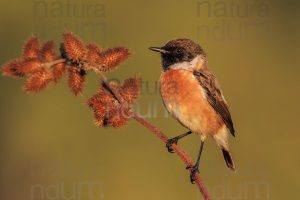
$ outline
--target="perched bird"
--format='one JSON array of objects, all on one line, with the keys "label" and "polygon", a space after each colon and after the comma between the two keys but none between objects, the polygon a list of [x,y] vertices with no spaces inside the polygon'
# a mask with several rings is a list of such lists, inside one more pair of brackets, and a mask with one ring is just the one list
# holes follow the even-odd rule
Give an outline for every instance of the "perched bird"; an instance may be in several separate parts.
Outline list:
[{"label": "perched bird", "polygon": [[219,85],[214,75],[207,67],[207,57],[205,51],[196,43],[189,39],[178,39],[170,41],[162,47],[151,47],[148,49],[161,53],[163,71],[160,78],[160,91],[163,102],[169,113],[183,126],[190,130],[186,133],[171,139],[167,142],[167,149],[172,153],[172,144],[177,144],[178,140],[192,133],[197,133],[201,139],[200,149],[195,166],[190,166],[191,170],[190,180],[193,184],[195,173],[199,172],[199,166],[201,154],[206,137],[211,135],[222,151],[227,167],[235,171],[236,167],[229,151],[228,138],[229,132],[234,136],[235,131],[228,107]]}]

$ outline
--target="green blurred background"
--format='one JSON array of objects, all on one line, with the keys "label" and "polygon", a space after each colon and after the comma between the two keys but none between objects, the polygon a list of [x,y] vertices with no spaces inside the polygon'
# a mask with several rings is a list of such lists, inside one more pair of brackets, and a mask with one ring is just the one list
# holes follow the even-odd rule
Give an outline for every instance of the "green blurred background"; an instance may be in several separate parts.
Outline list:
[{"label": "green blurred background", "polygon": [[[95,0],[61,1],[55,0],[33,1],[10,0],[0,2],[0,25],[1,63],[19,56],[24,41],[33,33],[43,41],[53,39],[58,45],[65,30],[73,31],[85,41],[97,43],[104,47],[125,46],[131,48],[133,56],[116,71],[107,74],[109,78],[117,78],[121,80],[133,75],[140,75],[144,80],[142,94],[136,109],[171,137],[187,131],[170,117],[166,117],[156,84],[161,72],[159,56],[149,51],[147,47],[162,45],[169,40],[180,37],[190,38],[200,43],[209,55],[209,66],[215,73],[221,83],[232,113],[238,137],[230,139],[232,152],[238,166],[238,171],[233,173],[227,169],[219,150],[211,139],[207,140],[201,163],[201,174],[214,199],[245,199],[249,200],[264,199],[280,200],[285,199],[299,199],[300,158],[299,125],[299,51],[299,4],[294,1],[247,1],[227,0],[221,1],[187,0],[183,1],[165,0],[130,0],[126,1],[106,0]],[[143,127],[133,120],[125,127],[120,129],[98,128],[93,123],[93,113],[85,106],[86,99],[94,94],[99,84],[99,80],[96,75],[89,73],[87,86],[82,96],[75,98],[68,90],[66,80],[36,95],[28,94],[22,91],[23,80],[16,80],[5,77],[0,78],[1,101],[0,106],[0,198],[10,200],[90,200],[99,199],[103,200],[166,199],[202,199],[195,186],[190,184],[189,175],[184,166],[177,156],[169,154],[162,143]],[[198,136],[193,135],[180,142],[180,146],[195,159],[200,141]]]}]

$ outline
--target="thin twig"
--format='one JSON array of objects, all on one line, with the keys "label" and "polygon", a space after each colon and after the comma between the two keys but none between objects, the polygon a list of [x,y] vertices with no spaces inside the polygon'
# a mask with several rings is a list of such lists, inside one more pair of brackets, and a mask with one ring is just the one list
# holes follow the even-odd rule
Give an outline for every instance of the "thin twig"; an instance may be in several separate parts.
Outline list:
[{"label": "thin twig", "polygon": [[61,63],[66,62],[66,59],[61,58],[61,59],[56,60],[42,64],[47,68],[49,68],[53,66],[54,65]]},{"label": "thin twig", "polygon": [[[155,126],[148,121],[137,114],[133,112],[133,119],[134,119],[146,128],[156,136],[162,141],[167,144],[168,138],[168,137]],[[117,90],[111,87],[106,76],[97,69],[94,69],[95,73],[99,75],[100,78],[105,85],[113,94],[119,102],[125,106],[128,106],[127,102],[123,100],[123,99]],[[194,180],[199,190],[203,196],[205,200],[212,200],[212,199],[200,175],[199,174],[195,174],[194,176]],[[189,167],[193,166],[193,161],[191,157],[185,152],[179,148],[176,144],[172,144],[172,148],[176,154],[180,157],[187,167]],[[188,170],[191,172],[191,169]]]},{"label": "thin twig", "polygon": [[110,87],[109,81],[108,80],[106,76],[98,69],[94,67],[90,68],[99,76],[101,80],[110,91],[115,97],[119,103],[124,105],[125,106],[129,106],[125,100],[124,102],[124,100],[119,93],[119,92],[114,89],[115,88]]}]

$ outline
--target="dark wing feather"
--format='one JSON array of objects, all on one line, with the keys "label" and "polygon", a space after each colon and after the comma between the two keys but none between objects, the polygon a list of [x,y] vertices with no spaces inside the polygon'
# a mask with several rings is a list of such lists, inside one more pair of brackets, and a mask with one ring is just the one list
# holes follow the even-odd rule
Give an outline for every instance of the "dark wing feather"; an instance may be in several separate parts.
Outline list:
[{"label": "dark wing feather", "polygon": [[218,114],[219,114],[229,130],[233,136],[235,136],[235,132],[233,124],[229,110],[218,83],[214,75],[206,69],[204,69],[194,72],[194,75],[205,90],[207,95],[207,99],[210,104]]}]

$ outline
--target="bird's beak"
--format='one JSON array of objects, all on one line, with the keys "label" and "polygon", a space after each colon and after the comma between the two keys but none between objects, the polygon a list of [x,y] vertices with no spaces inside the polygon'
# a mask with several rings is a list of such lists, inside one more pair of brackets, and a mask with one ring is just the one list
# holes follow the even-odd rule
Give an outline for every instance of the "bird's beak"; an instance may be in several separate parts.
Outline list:
[{"label": "bird's beak", "polygon": [[168,54],[170,52],[166,50],[161,47],[150,47],[149,50],[150,50],[164,54]]}]

